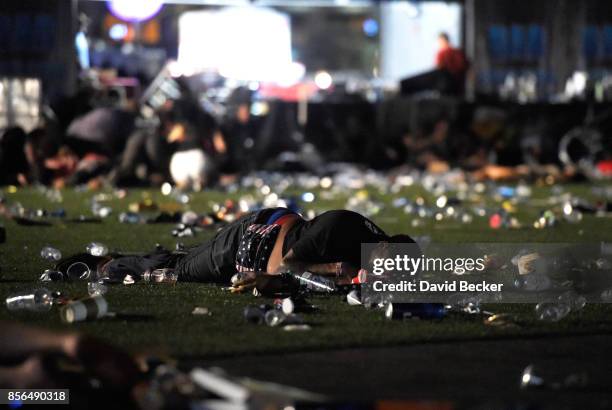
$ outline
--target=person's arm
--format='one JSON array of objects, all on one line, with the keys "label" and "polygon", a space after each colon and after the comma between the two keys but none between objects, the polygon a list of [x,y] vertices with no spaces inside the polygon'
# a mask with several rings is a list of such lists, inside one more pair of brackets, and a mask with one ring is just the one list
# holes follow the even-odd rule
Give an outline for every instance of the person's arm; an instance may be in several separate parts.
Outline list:
[{"label": "person's arm", "polygon": [[345,276],[349,275],[354,276],[359,269],[346,262],[341,261],[330,263],[311,263],[299,260],[291,248],[282,260],[278,272],[281,272],[289,270],[300,272],[309,271],[309,272],[321,275],[340,276]]}]

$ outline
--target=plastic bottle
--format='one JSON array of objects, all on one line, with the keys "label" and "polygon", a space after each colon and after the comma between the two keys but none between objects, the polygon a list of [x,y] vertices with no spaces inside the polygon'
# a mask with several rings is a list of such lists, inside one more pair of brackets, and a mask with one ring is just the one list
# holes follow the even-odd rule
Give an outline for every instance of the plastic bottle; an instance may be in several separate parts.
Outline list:
[{"label": "plastic bottle", "polygon": [[7,308],[11,311],[47,311],[51,309],[53,302],[53,298],[51,292],[45,288],[41,288],[33,291],[14,295],[7,297],[6,302]]},{"label": "plastic bottle", "polygon": [[276,309],[271,309],[266,312],[264,318],[266,325],[273,327],[277,326],[284,322],[287,317],[287,315],[280,310]]},{"label": "plastic bottle", "polygon": [[173,269],[165,268],[160,269],[156,269],[152,271],[147,271],[143,273],[142,278],[144,282],[174,284],[178,281],[178,276]]},{"label": "plastic bottle", "polygon": [[333,280],[319,275],[316,275],[310,272],[304,272],[301,274],[292,274],[299,282],[303,286],[308,290],[316,292],[330,293],[335,292],[337,288]]},{"label": "plastic bottle", "polygon": [[107,255],[109,251],[107,246],[101,243],[97,242],[91,242],[91,243],[87,245],[86,250],[90,255],[95,256],[105,256]]},{"label": "plastic bottle", "polygon": [[62,258],[62,254],[59,250],[49,246],[44,246],[41,250],[40,254],[42,259],[49,261],[58,261]]},{"label": "plastic bottle", "polygon": [[385,312],[385,316],[387,319],[400,320],[409,318],[430,319],[440,319],[446,316],[448,311],[444,304],[438,303],[389,303]]}]

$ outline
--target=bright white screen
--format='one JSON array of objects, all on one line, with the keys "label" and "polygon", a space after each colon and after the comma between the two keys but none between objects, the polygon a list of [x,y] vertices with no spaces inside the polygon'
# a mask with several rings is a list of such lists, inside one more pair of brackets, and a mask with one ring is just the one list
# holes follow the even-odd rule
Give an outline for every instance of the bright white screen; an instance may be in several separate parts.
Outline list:
[{"label": "bright white screen", "polygon": [[184,72],[198,72],[206,70],[218,70],[220,74],[226,77],[239,80],[250,80],[269,81],[281,79],[291,65],[291,45],[290,24],[288,16],[270,9],[249,6],[223,9],[218,11],[203,11],[187,12],[179,18],[179,49],[178,62]]},{"label": "bright white screen", "polygon": [[[443,31],[449,34],[452,43],[456,46],[461,45],[461,5],[442,2],[423,2],[416,3],[405,1],[383,3],[381,7],[382,65],[382,71],[385,78],[397,80],[435,68],[435,58],[438,46],[437,41],[438,34]],[[418,14],[414,15],[414,10],[418,10]]]}]

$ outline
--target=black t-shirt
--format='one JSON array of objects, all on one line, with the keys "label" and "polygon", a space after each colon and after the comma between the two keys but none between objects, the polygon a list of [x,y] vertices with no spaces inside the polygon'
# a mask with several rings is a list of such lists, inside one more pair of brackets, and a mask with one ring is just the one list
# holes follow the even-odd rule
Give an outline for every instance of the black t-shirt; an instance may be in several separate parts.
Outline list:
[{"label": "black t-shirt", "polygon": [[355,212],[343,210],[335,210],[326,212],[309,221],[300,220],[293,225],[286,235],[283,246],[283,255],[292,249],[296,259],[306,262],[317,263],[349,262],[355,266],[360,266],[361,243],[376,243],[389,240],[388,235],[370,220]]}]

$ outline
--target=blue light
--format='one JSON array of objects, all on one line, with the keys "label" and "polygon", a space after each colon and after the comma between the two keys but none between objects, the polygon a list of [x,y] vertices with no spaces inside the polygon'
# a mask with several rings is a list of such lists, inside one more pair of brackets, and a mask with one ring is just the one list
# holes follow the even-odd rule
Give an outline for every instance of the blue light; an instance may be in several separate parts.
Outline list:
[{"label": "blue light", "polygon": [[369,18],[363,22],[363,32],[369,37],[373,37],[377,35],[379,31],[379,25],[378,23],[375,19]]}]

